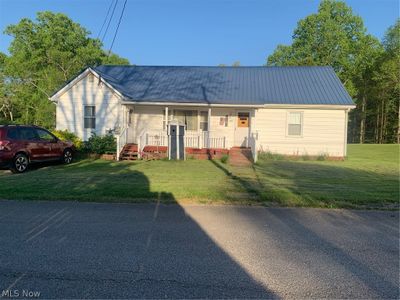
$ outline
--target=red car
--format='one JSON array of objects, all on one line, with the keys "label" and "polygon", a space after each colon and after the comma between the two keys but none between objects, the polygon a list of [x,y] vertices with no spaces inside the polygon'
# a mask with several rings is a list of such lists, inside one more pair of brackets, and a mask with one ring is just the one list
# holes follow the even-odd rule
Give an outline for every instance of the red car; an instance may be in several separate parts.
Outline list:
[{"label": "red car", "polygon": [[65,142],[60,140],[47,130],[36,126],[20,125],[0,125],[0,166],[10,168],[13,173],[21,173],[26,171],[31,163],[49,161],[59,160],[67,164],[71,163],[72,161],[74,150],[74,145],[70,142]]}]

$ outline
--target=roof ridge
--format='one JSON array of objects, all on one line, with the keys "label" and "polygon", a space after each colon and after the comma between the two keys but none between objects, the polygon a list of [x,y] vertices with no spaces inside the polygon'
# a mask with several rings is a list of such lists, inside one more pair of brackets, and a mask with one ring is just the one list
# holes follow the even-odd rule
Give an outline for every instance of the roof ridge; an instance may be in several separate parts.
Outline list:
[{"label": "roof ridge", "polygon": [[99,67],[139,67],[160,68],[172,68],[170,67],[179,68],[230,68],[234,69],[247,68],[331,68],[333,67],[329,65],[317,66],[304,66],[300,65],[296,66],[203,66],[187,65],[189,66],[181,65],[99,65],[93,68],[95,69]]}]

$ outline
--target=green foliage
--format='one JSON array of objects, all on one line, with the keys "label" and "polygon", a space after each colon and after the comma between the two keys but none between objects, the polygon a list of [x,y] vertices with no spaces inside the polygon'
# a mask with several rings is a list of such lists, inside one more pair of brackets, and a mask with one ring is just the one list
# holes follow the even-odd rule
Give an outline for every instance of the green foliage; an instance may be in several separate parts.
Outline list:
[{"label": "green foliage", "polygon": [[228,162],[229,156],[227,155],[223,155],[220,160],[222,163],[226,164]]},{"label": "green foliage", "polygon": [[[55,123],[55,105],[49,101],[49,97],[68,80],[74,77],[86,67],[101,64],[129,64],[128,60],[121,58],[114,54],[109,56],[103,51],[101,41],[89,37],[90,32],[63,14],[46,11],[37,13],[36,21],[25,18],[15,25],[10,25],[5,29],[5,33],[13,37],[9,48],[10,56],[0,55],[0,93],[0,106],[3,118],[16,121],[20,123],[40,125],[49,128],[53,128]],[[3,103],[7,104],[6,108],[2,108]]]},{"label": "green foliage", "polygon": [[64,141],[71,141],[74,145],[76,149],[76,150],[81,151],[83,150],[84,143],[83,142],[77,135],[67,130],[52,130],[52,133],[61,140]]},{"label": "green foliage", "polygon": [[260,160],[283,160],[286,158],[283,155],[275,153],[273,153],[269,151],[261,151],[260,153],[259,151],[258,158]]},{"label": "green foliage", "polygon": [[322,153],[318,155],[316,159],[318,161],[324,161],[328,159],[329,158],[329,154],[325,153]]},{"label": "green foliage", "polygon": [[311,65],[331,65],[357,104],[357,108],[350,113],[349,136],[351,142],[373,142],[377,143],[390,142],[395,142],[398,137],[399,117],[399,60],[399,36],[400,32],[399,21],[387,31],[382,44],[374,37],[367,33],[361,17],[354,15],[351,8],[344,1],[324,0],[320,3],[317,13],[310,15],[299,21],[293,35],[293,41],[291,45],[278,45],[274,53],[267,58],[267,65],[276,66]]},{"label": "green foliage", "polygon": [[96,135],[94,132],[90,138],[89,138],[87,142],[84,143],[84,149],[86,152],[98,154],[103,154],[108,153],[112,154],[116,153],[116,147],[117,149],[116,141],[115,137],[113,135],[109,134],[102,136]]}]

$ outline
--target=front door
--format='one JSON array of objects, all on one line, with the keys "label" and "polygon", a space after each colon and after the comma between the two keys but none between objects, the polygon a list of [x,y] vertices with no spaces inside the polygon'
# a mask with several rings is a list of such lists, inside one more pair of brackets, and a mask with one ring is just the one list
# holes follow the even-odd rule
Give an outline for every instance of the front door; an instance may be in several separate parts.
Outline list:
[{"label": "front door", "polygon": [[250,113],[248,112],[238,112],[237,117],[235,135],[234,146],[239,147],[248,147],[248,142],[250,123]]}]

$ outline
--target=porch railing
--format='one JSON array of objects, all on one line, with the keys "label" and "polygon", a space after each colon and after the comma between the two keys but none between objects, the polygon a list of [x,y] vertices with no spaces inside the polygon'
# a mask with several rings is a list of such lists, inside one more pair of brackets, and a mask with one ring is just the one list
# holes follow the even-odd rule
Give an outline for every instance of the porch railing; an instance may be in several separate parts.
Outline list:
[{"label": "porch railing", "polygon": [[[194,132],[186,131],[185,136],[185,147],[196,148],[226,148],[227,143],[226,141],[226,137],[216,132],[209,131],[199,132]],[[145,146],[168,146],[168,137],[166,131],[146,131],[139,134],[138,144],[139,152],[142,152]]]},{"label": "porch railing", "polygon": [[128,140],[128,127],[124,127],[116,136],[117,150],[116,157],[118,161],[120,159],[120,155],[123,148],[127,142]]}]

